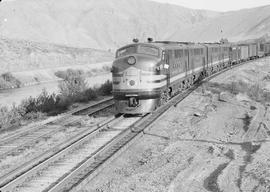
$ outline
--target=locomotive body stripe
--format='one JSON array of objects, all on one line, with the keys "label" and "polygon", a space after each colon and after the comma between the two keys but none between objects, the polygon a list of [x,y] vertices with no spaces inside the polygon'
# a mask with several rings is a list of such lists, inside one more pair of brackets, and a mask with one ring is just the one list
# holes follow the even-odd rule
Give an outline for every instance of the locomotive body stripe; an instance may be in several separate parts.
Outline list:
[{"label": "locomotive body stripe", "polygon": [[157,75],[157,72],[149,72],[143,71],[142,70],[141,75],[145,76],[152,75]]},{"label": "locomotive body stripe", "polygon": [[152,89],[133,89],[135,90],[127,89],[114,89],[113,92],[114,98],[120,100],[122,99],[126,99],[131,96],[136,97],[138,97],[140,99],[150,99],[159,98],[160,96],[161,91],[164,87],[165,88],[167,87],[165,86],[161,87]]},{"label": "locomotive body stripe", "polygon": [[195,72],[199,71],[204,68],[202,67],[204,66],[202,66],[195,68],[194,71]]},{"label": "locomotive body stripe", "polygon": [[155,80],[148,80],[147,83],[160,83],[167,80],[167,77],[164,77],[166,78]]}]

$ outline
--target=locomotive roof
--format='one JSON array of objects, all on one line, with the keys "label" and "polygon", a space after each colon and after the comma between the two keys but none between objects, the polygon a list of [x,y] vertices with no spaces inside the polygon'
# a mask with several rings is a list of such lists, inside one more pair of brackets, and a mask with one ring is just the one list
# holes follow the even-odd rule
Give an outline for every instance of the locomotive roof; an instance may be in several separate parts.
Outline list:
[{"label": "locomotive roof", "polygon": [[160,48],[164,50],[167,49],[172,49],[187,48],[191,48],[189,47],[196,48],[203,48],[204,46],[200,44],[195,43],[183,42],[174,42],[162,41],[159,41],[155,42],[151,42],[139,43],[141,42],[129,44],[120,48],[120,49],[123,48],[128,47],[134,45],[148,45]]}]

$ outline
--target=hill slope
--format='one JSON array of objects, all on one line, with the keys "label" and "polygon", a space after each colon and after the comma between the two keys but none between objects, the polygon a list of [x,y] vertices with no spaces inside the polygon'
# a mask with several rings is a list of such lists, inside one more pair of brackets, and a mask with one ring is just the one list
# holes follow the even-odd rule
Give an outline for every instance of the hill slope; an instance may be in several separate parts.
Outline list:
[{"label": "hill slope", "polygon": [[231,41],[237,41],[245,39],[256,38],[263,36],[268,33],[270,35],[270,6],[264,6],[260,7],[251,9],[246,9],[238,11],[229,12],[223,13],[214,18],[204,21],[199,24],[189,26],[177,30],[174,35],[169,38],[173,40],[198,41],[217,41],[224,37],[228,38]]},{"label": "hill slope", "polygon": [[198,10],[189,9],[174,5],[164,4],[143,0],[75,0],[14,0],[12,1],[3,1],[0,7],[0,34],[9,38],[26,39],[41,42],[49,42],[74,46],[79,47],[90,47],[106,49],[107,50],[129,42],[135,37],[145,39],[150,36],[156,39],[165,39],[171,36],[179,28],[189,25],[201,22],[217,15],[218,13],[210,11]]},{"label": "hill slope", "polygon": [[22,40],[0,39],[0,73],[11,72],[17,72],[33,70],[37,69],[41,69],[61,67],[75,65],[85,65],[95,63],[110,61],[113,59],[113,54],[111,53],[99,50],[87,48],[77,48],[69,47],[46,43],[39,43],[30,41]]},{"label": "hill slope", "polygon": [[31,40],[39,42],[48,42],[62,44],[77,47],[88,47],[106,49],[106,50],[113,49],[129,42],[135,37],[144,40],[148,37],[154,37],[154,39],[169,40],[194,41],[216,41],[223,37],[227,37],[231,40],[238,40],[248,38],[252,38],[264,35],[270,30],[270,6],[259,7],[257,8],[221,13],[203,10],[193,10],[175,5],[165,4],[144,0],[48,0],[13,0],[11,1],[2,1],[0,8],[0,35],[11,38]]}]

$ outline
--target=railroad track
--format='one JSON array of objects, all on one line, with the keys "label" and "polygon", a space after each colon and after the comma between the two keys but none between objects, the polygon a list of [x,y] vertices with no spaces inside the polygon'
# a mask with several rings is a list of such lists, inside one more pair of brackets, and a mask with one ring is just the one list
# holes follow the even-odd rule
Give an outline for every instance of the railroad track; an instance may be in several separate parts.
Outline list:
[{"label": "railroad track", "polygon": [[37,164],[35,165],[30,161],[31,166],[27,165],[23,165],[30,168],[21,174],[16,174],[16,171],[5,176],[0,180],[1,184],[1,192],[6,191],[50,191],[54,189],[61,181],[69,179],[72,174],[72,180],[74,173],[78,173],[77,169],[79,169],[85,162],[96,158],[98,153],[103,150],[104,146],[107,146],[110,142],[114,141],[115,137],[122,133],[136,122],[143,117],[133,117],[125,118],[122,117],[114,118],[93,130],[87,132],[89,133],[85,133],[78,138],[69,145],[58,150],[57,150],[46,159],[39,163],[39,159],[36,160]]},{"label": "railroad track", "polygon": [[114,103],[112,98],[110,98],[97,103],[79,108],[64,114],[64,115],[58,118],[51,121],[47,122],[43,125],[29,127],[28,129],[20,130],[14,134],[4,138],[1,138],[0,149],[0,159],[3,158],[9,154],[31,144],[42,137],[45,137],[52,134],[60,130],[56,129],[54,125],[62,125],[63,127],[71,123],[74,123],[80,120],[81,117],[78,115],[91,115],[96,113],[109,107],[113,106]]},{"label": "railroad track", "polygon": [[[84,126],[81,128],[76,128],[76,122],[86,121],[84,120],[90,120],[84,115],[89,115],[94,114],[100,111],[112,106],[114,101],[110,98],[93,105],[89,105],[72,111],[67,114],[62,118],[58,119],[54,121],[48,122],[46,124],[25,130],[11,136],[5,139],[1,139],[0,150],[0,165],[1,167],[0,178],[6,177],[6,173],[13,172],[16,170],[18,170],[21,165],[25,165],[25,162],[29,161],[32,159],[34,159],[48,149],[55,150],[51,149],[56,145],[63,141],[62,140],[54,141],[44,147],[38,147],[39,150],[35,151],[35,147],[40,146],[39,142],[43,142],[43,143],[49,139],[54,140],[52,136],[64,134],[67,136],[62,139],[66,142],[79,133],[82,134],[86,131],[94,126],[94,124],[90,124],[89,126]],[[85,112],[81,113],[78,113],[82,110]],[[20,156],[24,158],[20,160]],[[93,107],[93,109],[91,110],[88,109]],[[70,118],[66,118],[67,115]],[[105,118],[101,118],[100,121]],[[101,123],[97,121],[96,123]],[[73,114],[76,112],[76,115]],[[87,108],[87,112],[85,111]],[[42,160],[41,158],[38,159]],[[24,157],[26,155],[27,157]]]},{"label": "railroad track", "polygon": [[240,62],[240,64],[232,66],[232,68],[228,68],[216,73],[171,99],[166,105],[162,106],[152,113],[143,117],[125,118],[121,119],[120,117],[102,126],[94,132],[93,132],[83,139],[78,140],[67,148],[61,150],[46,160],[29,169],[23,174],[12,177],[4,182],[0,181],[1,192],[8,191],[60,191],[78,191],[84,184],[88,182],[97,174],[109,163],[127,148],[139,139],[154,121],[161,117],[163,113],[167,111],[170,107],[175,106],[195,90],[202,84],[212,79],[222,73],[226,71],[244,64]]}]

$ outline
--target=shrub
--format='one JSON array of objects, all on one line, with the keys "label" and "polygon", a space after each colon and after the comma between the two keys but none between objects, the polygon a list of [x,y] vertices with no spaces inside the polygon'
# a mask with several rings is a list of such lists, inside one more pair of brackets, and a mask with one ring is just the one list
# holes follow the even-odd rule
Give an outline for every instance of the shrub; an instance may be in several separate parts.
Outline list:
[{"label": "shrub", "polygon": [[106,82],[100,86],[97,90],[98,94],[102,95],[103,96],[111,95],[112,93],[112,82],[108,80]]},{"label": "shrub", "polygon": [[5,73],[3,73],[0,77],[0,88],[5,89],[17,87],[20,87],[21,86],[21,82],[17,79],[9,72]]},{"label": "shrub", "polygon": [[78,97],[79,94],[83,93],[86,89],[86,85],[84,76],[82,71],[78,70],[73,70],[69,69],[66,73],[67,73],[66,76],[63,81],[59,83],[59,87],[60,91],[61,94],[67,97],[72,97],[70,98]]},{"label": "shrub", "polygon": [[61,95],[58,95],[56,99],[56,107],[57,111],[56,109],[55,114],[59,113],[68,109],[68,108],[72,103],[73,102],[71,98]]},{"label": "shrub", "polygon": [[96,99],[98,95],[97,94],[96,90],[95,90],[91,88],[90,88],[86,90],[81,94],[80,93],[80,97],[79,97],[74,101],[79,102],[85,102]]},{"label": "shrub", "polygon": [[30,97],[28,98],[23,100],[20,106],[25,110],[25,113],[35,112],[39,111],[37,109],[36,99],[32,97]]},{"label": "shrub", "polygon": [[111,71],[111,67],[109,66],[103,66],[102,69],[104,72],[110,72]]},{"label": "shrub", "polygon": [[23,100],[22,104],[19,106],[24,109],[25,113],[25,114],[32,113],[39,113],[37,112],[44,113],[49,113],[53,111],[57,110],[57,97],[55,94],[49,95],[45,89],[44,89],[40,95],[36,98],[30,97],[27,99]]},{"label": "shrub", "polygon": [[11,84],[3,79],[4,78],[0,76],[0,89],[7,89],[12,88]]},{"label": "shrub", "polygon": [[8,128],[13,126],[18,125],[21,123],[22,118],[22,114],[25,114],[20,112],[22,110],[14,105],[10,108],[12,109],[8,109],[7,107],[0,107],[0,128],[3,129]]},{"label": "shrub", "polygon": [[[74,74],[73,71],[71,76],[66,78],[66,81],[60,82],[61,91],[59,95],[54,94],[50,94],[44,89],[40,95],[36,98],[30,97],[22,101],[22,103],[18,106],[13,106],[10,110],[6,107],[0,107],[0,128],[6,128],[18,125],[20,125],[23,120],[34,120],[39,119],[47,115],[55,115],[61,113],[66,110],[75,102],[86,102],[95,99],[100,95],[110,95],[112,90],[112,83],[109,81],[107,81],[98,88],[85,88],[84,78],[78,73]],[[75,83],[74,80],[78,80],[79,82]]]}]

